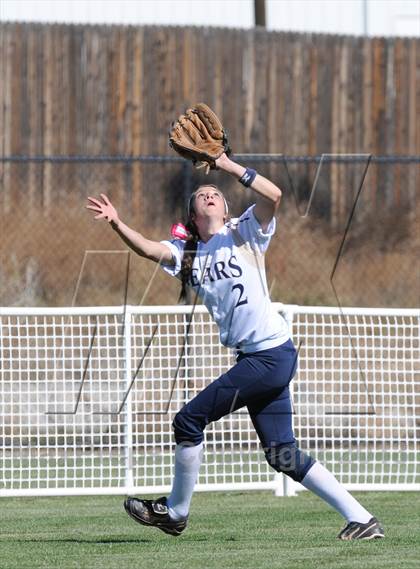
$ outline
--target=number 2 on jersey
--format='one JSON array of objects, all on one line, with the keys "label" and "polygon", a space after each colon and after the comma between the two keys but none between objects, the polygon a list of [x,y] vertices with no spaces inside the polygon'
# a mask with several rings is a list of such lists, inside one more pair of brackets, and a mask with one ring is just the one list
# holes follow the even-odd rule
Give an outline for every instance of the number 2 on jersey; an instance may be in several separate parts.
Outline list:
[{"label": "number 2 on jersey", "polygon": [[239,297],[237,302],[234,308],[248,303],[248,299],[247,297],[243,298],[244,292],[244,286],[241,284],[237,284],[232,287],[232,293],[235,289],[239,290]]}]

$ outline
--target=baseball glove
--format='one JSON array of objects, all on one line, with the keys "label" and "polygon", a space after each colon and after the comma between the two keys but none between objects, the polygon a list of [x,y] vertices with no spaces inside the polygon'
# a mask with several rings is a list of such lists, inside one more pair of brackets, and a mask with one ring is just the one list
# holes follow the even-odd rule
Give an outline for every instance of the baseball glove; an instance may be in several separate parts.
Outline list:
[{"label": "baseball glove", "polygon": [[208,106],[203,103],[198,103],[194,107],[190,108],[182,115],[178,119],[173,125],[169,133],[169,144],[175,151],[183,157],[192,161],[197,168],[206,167],[206,173],[211,169],[216,169],[215,160],[220,157],[223,153],[229,154],[230,150],[227,139],[226,132],[220,120],[217,116]]}]

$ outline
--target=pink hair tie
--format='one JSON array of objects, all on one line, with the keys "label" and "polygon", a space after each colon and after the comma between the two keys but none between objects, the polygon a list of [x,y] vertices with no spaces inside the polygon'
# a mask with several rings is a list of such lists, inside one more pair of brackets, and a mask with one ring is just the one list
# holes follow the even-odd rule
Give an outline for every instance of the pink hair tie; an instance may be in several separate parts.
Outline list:
[{"label": "pink hair tie", "polygon": [[188,238],[189,234],[186,228],[183,224],[179,223],[177,223],[172,225],[171,230],[171,235],[173,238],[186,239]]}]

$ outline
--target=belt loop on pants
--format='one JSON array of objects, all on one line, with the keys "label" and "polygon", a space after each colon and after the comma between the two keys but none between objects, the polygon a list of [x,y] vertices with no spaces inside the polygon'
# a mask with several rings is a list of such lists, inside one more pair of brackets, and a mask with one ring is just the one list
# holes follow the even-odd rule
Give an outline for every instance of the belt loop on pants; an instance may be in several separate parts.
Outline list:
[{"label": "belt loop on pants", "polygon": [[240,350],[241,349],[236,348],[235,351],[235,358],[237,362],[238,360],[238,359],[245,353]]}]

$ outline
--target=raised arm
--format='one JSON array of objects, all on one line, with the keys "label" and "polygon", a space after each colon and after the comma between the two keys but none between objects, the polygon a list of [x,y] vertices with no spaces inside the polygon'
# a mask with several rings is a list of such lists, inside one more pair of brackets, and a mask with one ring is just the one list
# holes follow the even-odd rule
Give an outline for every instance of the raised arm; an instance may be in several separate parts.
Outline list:
[{"label": "raised arm", "polygon": [[[271,220],[277,212],[280,203],[282,192],[275,184],[261,175],[257,174],[250,187],[257,194],[256,199],[256,203],[254,213],[261,226],[265,232]],[[222,154],[215,162],[218,169],[225,171],[238,179],[244,175],[246,168],[238,164],[229,158],[226,154]]]},{"label": "raised arm", "polygon": [[140,233],[135,231],[122,222],[119,218],[117,211],[105,194],[100,194],[102,200],[92,197],[88,197],[89,202],[86,208],[96,212],[94,219],[105,219],[131,249],[141,256],[157,262],[161,262],[167,265],[175,264],[169,247],[159,242],[150,240],[146,238]]}]

